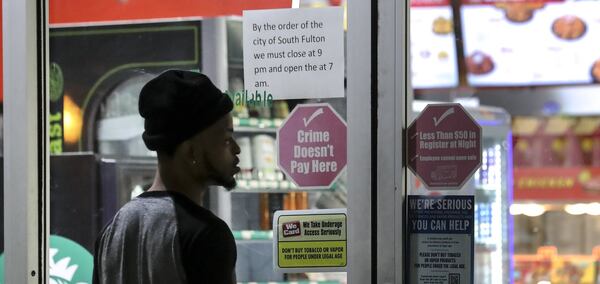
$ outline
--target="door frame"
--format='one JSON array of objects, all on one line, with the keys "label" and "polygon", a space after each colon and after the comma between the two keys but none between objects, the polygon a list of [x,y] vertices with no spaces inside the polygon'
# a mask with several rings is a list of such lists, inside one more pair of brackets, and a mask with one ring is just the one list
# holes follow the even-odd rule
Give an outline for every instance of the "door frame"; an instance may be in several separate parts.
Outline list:
[{"label": "door frame", "polygon": [[4,0],[2,9],[3,37],[4,126],[4,229],[5,283],[46,283],[48,275],[47,261],[48,257],[49,206],[49,159],[47,125],[48,106],[47,85],[47,1],[24,0],[14,1]]},{"label": "door frame", "polygon": [[404,212],[403,207],[406,189],[406,178],[404,174],[404,131],[411,104],[411,88],[409,82],[409,9],[410,1],[404,0],[383,1],[348,0],[347,68],[348,138],[348,178],[349,252],[348,283],[402,283],[404,275],[403,251],[404,243]]}]

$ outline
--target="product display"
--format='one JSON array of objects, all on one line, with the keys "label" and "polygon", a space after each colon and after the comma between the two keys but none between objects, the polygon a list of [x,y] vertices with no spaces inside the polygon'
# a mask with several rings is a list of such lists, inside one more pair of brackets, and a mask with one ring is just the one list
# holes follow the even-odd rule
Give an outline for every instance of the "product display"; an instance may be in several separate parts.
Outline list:
[{"label": "product display", "polygon": [[434,20],[432,29],[435,34],[444,35],[445,35],[449,34],[453,32],[453,24],[452,20],[443,17],[439,17]]},{"label": "product display", "polygon": [[275,118],[284,119],[289,115],[290,111],[289,112],[289,107],[286,101],[282,100],[278,101],[273,102],[273,117]]},{"label": "product display", "polygon": [[557,19],[553,22],[552,29],[553,33],[558,37],[562,39],[568,40],[572,40],[577,39],[583,36],[586,31],[587,27],[584,21],[580,18],[576,16],[568,15],[570,16],[564,16]]},{"label": "product display", "polygon": [[250,117],[248,109],[245,105],[241,104],[234,104],[234,108],[232,114],[233,115],[236,117],[241,118],[246,118]]},{"label": "product display", "polygon": [[270,230],[272,226],[271,214],[271,210],[269,206],[269,202],[270,198],[268,193],[260,193],[259,197],[260,223],[260,229],[263,230]]},{"label": "product display", "polygon": [[248,180],[252,178],[253,165],[252,156],[252,150],[250,137],[237,137],[236,141],[240,148],[239,161],[239,165],[240,171],[237,176],[242,179],[246,179]]},{"label": "product display", "polygon": [[519,284],[538,283],[546,281],[548,283],[569,283],[577,284],[598,283],[597,270],[596,264],[599,260],[597,255],[571,255],[565,256],[559,255],[556,247],[541,247],[537,254],[525,255],[515,255],[515,284]]},{"label": "product display", "polygon": [[275,138],[269,135],[264,134],[255,135],[252,139],[252,153],[255,176],[260,180],[276,180],[276,167],[275,144]]},{"label": "product display", "polygon": [[306,192],[297,192],[296,195],[295,206],[297,210],[302,210],[309,209],[308,202],[309,204],[308,193]]},{"label": "product display", "polygon": [[514,147],[513,196],[514,202],[509,210],[515,221],[514,230],[515,266],[514,283],[539,283],[545,281],[549,283],[598,283],[596,263],[600,260],[597,248],[600,223],[599,215],[600,187],[600,164],[596,163],[595,151],[600,151],[600,116],[567,116],[563,115],[546,117],[532,116],[518,116],[513,119],[513,143]]},{"label": "product display", "polygon": [[471,55],[466,58],[466,63],[468,72],[472,74],[480,75],[490,73],[494,68],[494,62],[490,56],[484,53],[477,51]]},{"label": "product display", "polygon": [[600,144],[600,117],[570,117],[558,116],[543,118],[518,116],[513,119],[513,126],[514,162],[516,168],[533,167],[561,167],[566,168],[589,167],[597,167],[600,163],[595,155],[600,151],[599,147],[594,145]]},{"label": "product display", "polygon": [[593,63],[591,70],[591,75],[593,82],[598,83],[600,83],[600,58]]},{"label": "product display", "polygon": [[[474,241],[474,283],[481,284],[510,283],[511,275],[510,263],[511,251],[511,236],[508,229],[512,221],[508,212],[511,200],[511,189],[508,182],[511,171],[509,167],[510,156],[510,149],[508,145],[510,129],[510,115],[500,108],[473,107],[466,110],[482,126],[481,159],[481,166],[464,185],[461,193],[451,190],[429,190],[423,184],[412,172],[408,175],[409,187],[412,195],[431,196],[449,196],[473,193],[475,198],[473,235]],[[412,103],[416,114],[423,109],[428,102],[416,101]]]},{"label": "product display", "polygon": [[495,5],[499,8],[504,9],[506,18],[510,21],[516,23],[523,23],[528,21],[532,19],[536,10],[543,7],[543,3],[515,2],[508,2],[506,3],[498,3]]},{"label": "product display", "polygon": [[494,67],[482,76],[481,70],[473,67],[482,65],[467,63],[467,79],[470,86],[513,86],[587,84],[597,80],[591,66],[599,58],[598,51],[600,47],[600,19],[597,11],[600,11],[600,1],[538,0],[511,1],[507,0],[463,0],[460,7],[461,15],[462,38],[464,45],[464,55],[467,61],[476,51],[483,52],[493,59]]},{"label": "product display", "polygon": [[230,89],[226,92],[230,97],[234,103],[234,108],[232,114],[234,117],[243,118],[249,118],[249,112],[245,100],[242,100],[240,96],[236,96],[236,94],[243,93],[243,79],[234,75],[233,77],[230,77],[229,84]]},{"label": "product display", "polygon": [[412,84],[413,88],[417,89],[454,87],[458,85],[458,69],[452,8],[448,0],[436,1],[438,0],[412,0],[411,3],[410,31]]},{"label": "product display", "polygon": [[291,192],[284,195],[283,200],[283,201],[284,207],[283,205],[284,210],[297,210],[296,205],[296,194],[295,192]]}]

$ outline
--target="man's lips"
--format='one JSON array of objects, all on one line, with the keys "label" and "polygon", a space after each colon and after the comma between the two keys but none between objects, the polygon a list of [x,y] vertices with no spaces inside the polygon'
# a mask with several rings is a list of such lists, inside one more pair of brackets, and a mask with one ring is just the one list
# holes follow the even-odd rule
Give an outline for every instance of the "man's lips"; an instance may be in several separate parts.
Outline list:
[{"label": "man's lips", "polygon": [[234,171],[235,173],[239,173],[241,170],[239,166],[238,167],[239,161],[239,160],[237,157],[234,161],[233,167],[234,165]]}]

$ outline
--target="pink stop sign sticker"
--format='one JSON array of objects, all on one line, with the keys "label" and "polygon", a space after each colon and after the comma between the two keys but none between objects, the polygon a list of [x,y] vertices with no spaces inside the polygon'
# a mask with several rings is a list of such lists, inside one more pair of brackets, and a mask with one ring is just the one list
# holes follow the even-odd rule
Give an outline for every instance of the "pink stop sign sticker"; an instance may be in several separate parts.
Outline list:
[{"label": "pink stop sign sticker", "polygon": [[460,104],[429,104],[420,114],[407,129],[408,148],[408,167],[429,189],[452,190],[459,190],[481,165],[481,127],[467,112]]},{"label": "pink stop sign sticker", "polygon": [[330,188],[346,167],[347,159],[347,127],[345,122],[329,104],[306,104],[296,106],[277,132],[278,163],[280,168],[300,189],[319,189]]}]

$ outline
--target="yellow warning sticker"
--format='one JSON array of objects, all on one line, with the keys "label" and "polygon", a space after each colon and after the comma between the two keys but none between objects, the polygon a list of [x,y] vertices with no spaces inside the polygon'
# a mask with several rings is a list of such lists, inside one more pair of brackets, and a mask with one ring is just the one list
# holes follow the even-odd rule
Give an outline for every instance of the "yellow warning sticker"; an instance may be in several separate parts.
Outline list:
[{"label": "yellow warning sticker", "polygon": [[346,255],[346,241],[327,241],[323,242],[287,242],[279,243],[279,266],[284,268],[297,267],[345,267],[347,258]]},{"label": "yellow warning sticker", "polygon": [[285,211],[276,212],[274,220],[276,247],[276,266],[279,270],[294,269],[302,269],[319,268],[312,271],[343,271],[347,263],[347,215],[344,209],[336,210]]}]

